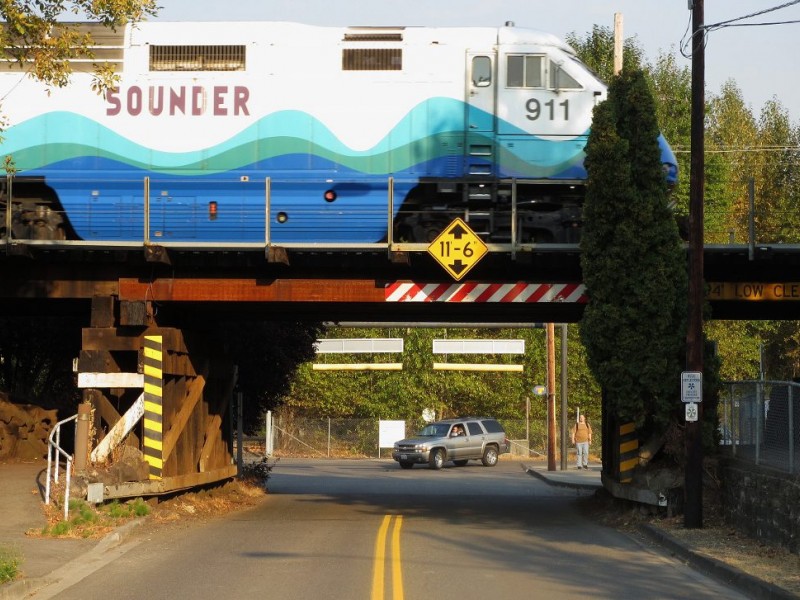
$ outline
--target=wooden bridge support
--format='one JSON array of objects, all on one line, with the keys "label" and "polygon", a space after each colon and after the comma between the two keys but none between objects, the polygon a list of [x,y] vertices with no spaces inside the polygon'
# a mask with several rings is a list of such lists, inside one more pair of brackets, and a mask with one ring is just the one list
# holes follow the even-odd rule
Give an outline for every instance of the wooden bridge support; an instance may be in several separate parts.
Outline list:
[{"label": "wooden bridge support", "polygon": [[[236,475],[230,420],[230,405],[236,371],[221,349],[203,334],[160,326],[155,321],[151,306],[145,302],[118,302],[112,297],[93,298],[91,326],[82,331],[82,350],[78,361],[79,383],[84,382],[84,399],[94,407],[94,434],[91,444],[95,448],[126,413],[144,414],[143,420],[134,416],[135,426],[118,440],[111,440],[116,447],[93,464],[93,471],[104,485],[104,498],[161,494],[230,478]],[[144,403],[139,413],[137,403]]]}]

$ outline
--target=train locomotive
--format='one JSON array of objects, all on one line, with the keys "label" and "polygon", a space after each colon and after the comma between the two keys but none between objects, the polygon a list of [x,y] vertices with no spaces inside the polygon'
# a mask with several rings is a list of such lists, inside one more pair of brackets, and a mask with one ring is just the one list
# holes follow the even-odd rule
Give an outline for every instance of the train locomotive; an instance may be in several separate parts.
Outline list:
[{"label": "train locomotive", "polygon": [[[0,226],[5,239],[108,243],[150,243],[205,247],[277,245],[301,249],[342,248],[429,243],[458,216],[489,244],[575,243],[579,240],[586,173],[582,162],[594,106],[606,97],[606,86],[577,57],[569,46],[552,35],[514,26],[481,28],[379,27],[321,27],[279,22],[143,22],[115,33],[95,24],[77,25],[95,35],[95,58],[115,65],[119,85],[101,96],[92,91],[91,60],[75,61],[73,80],[67,88],[47,89],[12,61],[0,62],[1,109],[8,123],[0,147],[9,172],[3,187],[4,217]],[[659,139],[668,182],[677,178],[676,159],[663,137]]]}]

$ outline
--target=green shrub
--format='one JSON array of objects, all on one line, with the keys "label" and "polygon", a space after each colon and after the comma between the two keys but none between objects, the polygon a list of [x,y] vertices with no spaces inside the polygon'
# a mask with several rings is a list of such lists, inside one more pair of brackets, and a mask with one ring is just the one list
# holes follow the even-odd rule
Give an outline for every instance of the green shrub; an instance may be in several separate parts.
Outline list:
[{"label": "green shrub", "polygon": [[0,584],[2,584],[12,580],[18,575],[20,565],[22,561],[18,552],[12,548],[0,547]]}]

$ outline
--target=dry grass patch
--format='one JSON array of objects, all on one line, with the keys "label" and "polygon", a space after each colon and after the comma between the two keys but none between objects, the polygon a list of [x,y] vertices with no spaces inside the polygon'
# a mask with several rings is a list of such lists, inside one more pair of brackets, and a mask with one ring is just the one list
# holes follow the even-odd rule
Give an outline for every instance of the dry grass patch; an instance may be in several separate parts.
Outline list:
[{"label": "dry grass patch", "polygon": [[149,515],[150,508],[141,497],[124,502],[116,500],[105,504],[92,505],[82,500],[74,499],[69,499],[69,512],[67,520],[63,518],[63,507],[56,504],[43,505],[43,509],[47,523],[43,528],[26,532],[28,536],[69,538],[78,539],[95,539],[103,536],[115,528],[133,519]]}]

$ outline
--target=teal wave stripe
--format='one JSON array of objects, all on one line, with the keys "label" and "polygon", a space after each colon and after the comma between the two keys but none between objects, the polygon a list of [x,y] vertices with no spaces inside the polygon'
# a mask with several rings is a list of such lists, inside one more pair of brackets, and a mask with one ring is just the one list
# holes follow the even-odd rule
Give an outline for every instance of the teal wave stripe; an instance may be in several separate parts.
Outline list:
[{"label": "teal wave stripe", "polygon": [[[59,111],[44,114],[9,128],[4,135],[0,152],[12,156],[19,170],[39,169],[61,161],[89,156],[110,159],[132,167],[164,174],[219,173],[247,166],[259,161],[287,155],[311,155],[368,174],[383,174],[405,170],[421,163],[450,155],[461,155],[464,150],[458,146],[464,135],[465,105],[460,101],[444,98],[434,98],[419,104],[394,126],[388,134],[370,149],[361,151],[346,146],[321,122],[309,114],[298,111],[282,111],[268,115],[226,141],[211,147],[187,152],[165,152],[141,145],[90,119],[75,113]],[[547,145],[547,152],[537,152],[538,161],[535,165],[506,148],[501,152],[502,158],[521,172],[536,176],[545,176],[576,160],[574,144],[539,140],[538,144]]]}]

